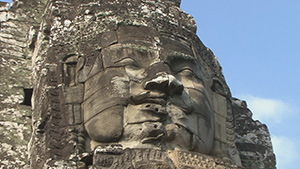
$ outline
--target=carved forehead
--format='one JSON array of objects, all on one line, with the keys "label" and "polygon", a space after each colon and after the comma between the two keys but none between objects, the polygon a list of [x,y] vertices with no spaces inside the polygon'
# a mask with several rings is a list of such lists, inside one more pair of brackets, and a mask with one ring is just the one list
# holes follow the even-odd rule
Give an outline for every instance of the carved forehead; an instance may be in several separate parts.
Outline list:
[{"label": "carved forehead", "polygon": [[119,26],[116,32],[118,39],[118,43],[126,44],[127,43],[151,46],[156,46],[155,42],[157,42],[157,37],[158,39],[159,35],[158,31],[152,28],[144,26],[130,26],[126,25],[128,26]]},{"label": "carved forehead", "polygon": [[181,53],[181,55],[188,55],[192,57],[194,57],[193,50],[192,52],[192,47],[190,42],[181,38],[177,38],[169,36],[165,36],[163,34],[160,38],[160,42],[163,49],[162,50],[162,54],[167,56],[170,55],[174,55],[174,53]]},{"label": "carved forehead", "polygon": [[171,33],[161,32],[161,30],[157,30],[146,26],[128,26],[130,25],[124,26],[119,26],[116,30],[113,30],[106,32],[92,34],[82,37],[79,46],[79,50],[81,50],[81,53],[87,53],[88,51],[92,51],[101,49],[106,48],[112,45],[119,44],[134,44],[151,48],[161,48],[162,53],[166,55],[169,53],[175,53],[173,52],[182,53],[188,55],[193,56],[192,46],[191,43],[191,38],[182,36],[176,34],[176,32]]},{"label": "carved forehead", "polygon": [[197,57],[194,54],[191,43],[187,37],[182,37],[175,35],[171,33],[160,32],[160,31],[149,27],[143,26],[130,26],[120,25],[117,29],[95,35],[91,35],[83,39],[86,39],[82,41],[79,46],[83,49],[80,53],[84,56],[88,56],[96,51],[100,49],[104,68],[117,66],[119,66],[115,64],[122,59],[130,58],[137,62],[138,66],[146,67],[160,61],[166,62],[169,65],[184,65],[181,63],[190,64],[194,64]]},{"label": "carved forehead", "polygon": [[116,44],[102,50],[102,55],[104,68],[116,66],[120,66],[119,63],[122,63],[122,60],[129,59],[133,60],[136,64],[142,67],[147,67],[154,64],[158,62],[164,62],[173,67],[175,66],[186,65],[195,66],[196,64],[196,60],[194,56],[188,55],[184,53],[173,50],[168,49],[165,53],[163,48],[153,48],[149,46],[141,46],[134,44]]},{"label": "carved forehead", "polygon": [[167,53],[183,53],[184,55],[188,55],[193,56],[192,46],[190,41],[188,37],[180,37],[176,35],[174,35],[170,33],[160,32],[151,28],[142,26],[120,26],[116,32],[117,34],[118,39],[118,43],[125,44],[135,44],[140,45],[151,48],[160,48],[161,51],[167,55],[169,54]]}]

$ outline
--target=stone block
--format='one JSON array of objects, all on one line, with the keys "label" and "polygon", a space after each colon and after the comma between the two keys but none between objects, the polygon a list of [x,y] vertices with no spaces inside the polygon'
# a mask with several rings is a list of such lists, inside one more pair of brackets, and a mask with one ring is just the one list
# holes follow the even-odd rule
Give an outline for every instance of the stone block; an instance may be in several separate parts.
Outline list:
[{"label": "stone block", "polygon": [[9,7],[9,3],[5,2],[0,2],[0,12],[3,11],[8,11]]},{"label": "stone block", "polygon": [[106,47],[110,45],[118,42],[118,38],[116,32],[114,31],[109,31],[111,32],[106,32],[102,34],[101,42],[101,46],[104,47]]},{"label": "stone block", "polygon": [[[7,19],[8,15],[7,12],[4,12],[0,11],[0,22],[1,22],[7,21],[8,17]],[[0,8],[0,10],[1,10],[1,9]]]},{"label": "stone block", "polygon": [[74,124],[79,124],[83,122],[81,107],[81,105],[79,104],[68,104],[67,106],[68,108],[69,118],[68,122],[69,120],[69,124],[73,125]]},{"label": "stone block", "polygon": [[84,86],[81,83],[80,85],[72,87],[66,87],[65,90],[65,99],[66,103],[82,103],[83,99]]}]

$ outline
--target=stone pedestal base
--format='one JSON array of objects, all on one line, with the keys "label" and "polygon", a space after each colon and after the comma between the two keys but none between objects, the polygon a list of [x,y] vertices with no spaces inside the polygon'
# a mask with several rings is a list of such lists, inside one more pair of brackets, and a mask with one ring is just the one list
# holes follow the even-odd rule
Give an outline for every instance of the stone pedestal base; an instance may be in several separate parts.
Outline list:
[{"label": "stone pedestal base", "polygon": [[199,153],[184,151],[174,150],[176,151],[166,151],[151,149],[122,149],[122,147],[114,146],[111,146],[103,148],[98,147],[94,152],[93,159],[93,168],[100,169],[138,169],[201,169],[242,169],[242,167],[237,166],[228,161],[221,158],[204,155]]}]

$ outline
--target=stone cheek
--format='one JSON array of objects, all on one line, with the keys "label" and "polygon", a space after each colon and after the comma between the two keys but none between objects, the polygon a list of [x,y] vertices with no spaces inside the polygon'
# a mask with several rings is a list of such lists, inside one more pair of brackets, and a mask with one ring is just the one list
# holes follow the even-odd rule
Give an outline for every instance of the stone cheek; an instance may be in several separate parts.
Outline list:
[{"label": "stone cheek", "polygon": [[86,80],[85,85],[85,90],[83,106],[83,110],[84,124],[87,131],[91,139],[94,141],[107,143],[116,141],[120,139],[122,135],[123,131],[123,116],[125,105],[127,105],[129,98],[129,89],[128,87],[129,81],[125,71],[123,68],[111,68],[97,74],[93,77]]},{"label": "stone cheek", "polygon": [[[123,106],[128,104],[129,96],[129,82],[126,73],[123,68],[114,68],[109,70],[102,72],[87,80],[85,84],[84,103],[83,101],[84,116],[85,122],[105,110],[111,107],[116,106]],[[120,79],[116,79],[117,76]],[[120,83],[122,84],[115,84]]]},{"label": "stone cheek", "polygon": [[93,117],[89,120],[85,122],[85,127],[91,139],[94,141],[106,143],[113,142],[118,140],[121,138],[123,131],[123,117],[124,107],[122,106],[114,106],[112,107],[107,109]]}]

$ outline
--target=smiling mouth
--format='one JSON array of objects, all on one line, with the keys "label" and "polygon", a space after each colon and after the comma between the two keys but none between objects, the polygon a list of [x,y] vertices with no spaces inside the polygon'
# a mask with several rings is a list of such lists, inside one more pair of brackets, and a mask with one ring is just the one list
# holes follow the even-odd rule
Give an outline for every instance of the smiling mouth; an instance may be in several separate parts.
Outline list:
[{"label": "smiling mouth", "polygon": [[167,102],[167,98],[166,94],[147,91],[142,93],[141,93],[137,95],[132,96],[131,99],[131,100],[135,105],[147,103],[153,103],[158,104],[164,106],[165,106]]},{"label": "smiling mouth", "polygon": [[150,137],[144,138],[141,142],[143,143],[141,144],[154,143],[152,142],[157,141],[161,139],[164,135],[163,133],[160,134],[154,137]]},{"label": "smiling mouth", "polygon": [[160,129],[156,129],[151,131],[150,131],[147,137],[143,138],[141,142],[144,144],[151,143],[153,143],[153,141],[158,141],[165,135],[163,131]]}]

